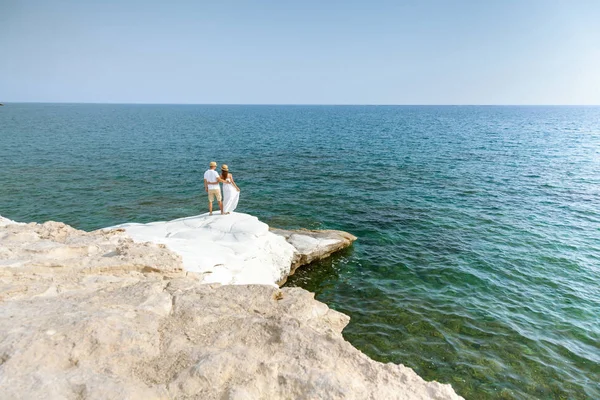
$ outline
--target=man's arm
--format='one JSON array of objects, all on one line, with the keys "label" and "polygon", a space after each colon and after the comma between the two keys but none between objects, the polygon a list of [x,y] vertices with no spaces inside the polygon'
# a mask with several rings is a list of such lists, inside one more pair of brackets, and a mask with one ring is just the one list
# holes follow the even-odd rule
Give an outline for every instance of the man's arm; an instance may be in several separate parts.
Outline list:
[{"label": "man's arm", "polygon": [[206,185],[212,184],[210,185],[214,184],[218,184],[221,180],[219,177],[218,180],[214,182],[208,182],[205,178],[204,181],[205,191],[209,192],[208,191],[208,186]]}]

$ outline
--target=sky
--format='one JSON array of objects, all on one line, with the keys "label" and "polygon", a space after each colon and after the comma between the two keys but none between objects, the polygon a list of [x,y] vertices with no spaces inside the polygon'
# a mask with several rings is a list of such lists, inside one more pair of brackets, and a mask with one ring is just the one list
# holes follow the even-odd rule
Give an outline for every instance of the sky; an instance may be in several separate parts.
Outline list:
[{"label": "sky", "polygon": [[547,104],[600,105],[600,0],[412,0],[408,1],[304,0],[205,1],[103,0],[0,0],[0,102],[45,102],[243,104]]}]

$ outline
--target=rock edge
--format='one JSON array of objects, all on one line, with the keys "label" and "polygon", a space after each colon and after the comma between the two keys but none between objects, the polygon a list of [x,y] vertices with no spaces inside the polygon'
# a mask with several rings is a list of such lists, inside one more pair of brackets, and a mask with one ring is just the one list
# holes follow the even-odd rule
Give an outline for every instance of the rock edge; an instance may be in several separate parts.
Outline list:
[{"label": "rock edge", "polygon": [[299,288],[278,288],[262,285],[201,285],[199,275],[182,270],[181,258],[163,246],[150,243],[135,243],[123,232],[82,232],[56,221],[43,224],[0,224],[0,386],[8,399],[314,399],[460,399],[449,385],[423,381],[412,369],[400,365],[375,362],[344,340],[341,333],[350,318],[315,300],[313,294]]}]

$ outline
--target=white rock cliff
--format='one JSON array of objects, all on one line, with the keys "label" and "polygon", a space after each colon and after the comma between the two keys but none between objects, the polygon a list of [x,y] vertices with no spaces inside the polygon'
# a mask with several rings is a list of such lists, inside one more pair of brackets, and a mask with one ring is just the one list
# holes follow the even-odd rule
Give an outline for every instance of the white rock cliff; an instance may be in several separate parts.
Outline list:
[{"label": "white rock cliff", "polygon": [[[237,285],[203,284],[208,270],[185,271],[185,258],[171,251],[163,244],[134,242],[125,232],[118,230],[83,232],[57,222],[18,224],[0,217],[0,398],[12,399],[459,399],[450,386],[423,380],[410,369],[401,365],[377,363],[344,341],[341,333],[350,318],[313,299],[313,294],[298,288],[278,288],[271,282],[267,285]],[[232,278],[241,277],[233,266],[244,253],[235,247],[231,261]],[[299,259],[301,251],[293,249],[291,261]]]},{"label": "white rock cliff", "polygon": [[270,230],[268,225],[248,214],[238,213],[211,216],[207,214],[177,219],[172,221],[154,222],[146,224],[130,223],[115,226],[107,229],[124,229],[136,242],[149,242],[163,244],[182,257],[184,269],[200,273],[204,283],[239,284],[282,284],[299,266],[324,258],[341,249],[350,246],[356,237],[345,232],[337,231],[309,231],[305,230],[289,231],[276,229]]}]

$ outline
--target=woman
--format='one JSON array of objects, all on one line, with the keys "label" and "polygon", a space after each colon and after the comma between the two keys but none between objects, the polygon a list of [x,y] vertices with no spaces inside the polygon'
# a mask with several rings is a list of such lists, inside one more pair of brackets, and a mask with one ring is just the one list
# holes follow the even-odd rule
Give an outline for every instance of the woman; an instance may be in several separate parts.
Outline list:
[{"label": "woman", "polygon": [[229,214],[234,211],[238,204],[240,188],[235,184],[232,174],[229,173],[228,166],[224,163],[221,168],[221,174],[220,179],[223,183],[223,210],[225,214]]}]

